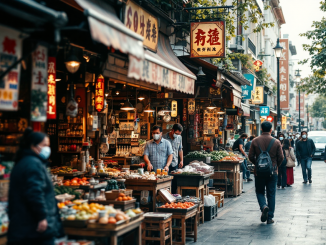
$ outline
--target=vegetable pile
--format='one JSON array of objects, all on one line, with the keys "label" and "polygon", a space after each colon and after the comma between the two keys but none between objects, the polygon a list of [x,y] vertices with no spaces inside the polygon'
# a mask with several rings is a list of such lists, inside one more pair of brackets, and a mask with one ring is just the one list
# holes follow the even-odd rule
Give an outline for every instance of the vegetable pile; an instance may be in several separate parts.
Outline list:
[{"label": "vegetable pile", "polygon": [[228,152],[224,151],[214,151],[210,153],[211,157],[211,160],[214,161],[219,161],[224,157],[228,156],[229,154]]},{"label": "vegetable pile", "polygon": [[54,191],[55,191],[55,195],[57,195],[66,194],[66,193],[71,195],[75,195],[75,198],[78,199],[80,198],[81,193],[79,192],[73,191],[75,190],[71,188],[66,186],[55,186]]},{"label": "vegetable pile", "polygon": [[184,157],[187,158],[205,158],[210,156],[212,155],[204,151],[192,151],[194,152],[190,152]]}]

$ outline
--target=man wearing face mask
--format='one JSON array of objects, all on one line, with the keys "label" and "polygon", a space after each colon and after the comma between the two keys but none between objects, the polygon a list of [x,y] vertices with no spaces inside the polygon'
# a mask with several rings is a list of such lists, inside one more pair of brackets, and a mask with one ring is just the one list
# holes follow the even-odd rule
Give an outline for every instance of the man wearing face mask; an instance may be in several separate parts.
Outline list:
[{"label": "man wearing face mask", "polygon": [[180,157],[179,169],[183,167],[183,152],[182,139],[181,134],[183,130],[183,128],[181,124],[177,123],[178,124],[174,124],[172,130],[168,133],[163,135],[163,138],[167,140],[171,143],[173,151],[173,159],[171,164],[169,168],[170,172],[176,170],[178,167],[178,157]]},{"label": "man wearing face mask", "polygon": [[[314,140],[308,139],[306,131],[302,131],[301,134],[301,138],[302,138],[298,143],[296,148],[296,152],[298,160],[301,162],[302,171],[304,182],[302,183],[307,184],[308,179],[310,184],[311,182],[312,184],[312,172],[311,167],[312,163],[312,159],[315,153],[315,145],[313,141]],[[307,173],[308,171],[308,175],[307,177]]]},{"label": "man wearing face mask", "polygon": [[162,137],[162,129],[160,126],[156,125],[152,127],[152,133],[153,139],[147,142],[145,147],[144,154],[144,161],[146,162],[148,171],[152,171],[152,170],[156,172],[157,169],[164,169],[169,172],[169,168],[173,159],[173,150],[170,142]]},{"label": "man wearing face mask", "polygon": [[19,149],[16,154],[16,158],[15,165],[12,171],[10,179],[8,213],[10,220],[8,234],[8,244],[39,244],[54,245],[54,238],[63,234],[63,232],[52,182],[46,169],[47,161],[51,153],[49,137],[41,132],[33,132],[31,128],[27,128],[25,131],[20,143]]}]

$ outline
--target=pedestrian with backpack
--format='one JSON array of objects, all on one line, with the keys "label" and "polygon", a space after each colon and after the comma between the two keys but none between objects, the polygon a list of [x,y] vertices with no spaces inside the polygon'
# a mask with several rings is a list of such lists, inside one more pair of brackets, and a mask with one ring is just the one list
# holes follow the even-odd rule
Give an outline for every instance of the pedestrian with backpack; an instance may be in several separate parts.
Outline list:
[{"label": "pedestrian with backpack", "polygon": [[[261,125],[262,135],[256,138],[252,142],[251,147],[249,153],[249,158],[251,162],[255,165],[255,186],[257,199],[262,213],[261,216],[261,222],[267,222],[267,224],[273,224],[274,213],[275,209],[275,200],[276,186],[278,178],[278,167],[282,164],[284,157],[280,141],[277,140],[271,136],[272,129],[272,125],[269,121],[264,121]],[[267,203],[265,196],[265,189],[267,194]]]}]

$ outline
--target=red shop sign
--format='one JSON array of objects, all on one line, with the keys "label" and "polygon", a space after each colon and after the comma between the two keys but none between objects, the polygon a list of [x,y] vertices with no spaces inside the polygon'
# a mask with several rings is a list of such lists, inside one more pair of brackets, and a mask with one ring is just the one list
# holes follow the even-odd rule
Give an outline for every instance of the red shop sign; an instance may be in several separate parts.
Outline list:
[{"label": "red shop sign", "polygon": [[270,122],[273,122],[274,118],[271,116],[267,116],[267,119],[266,120]]},{"label": "red shop sign", "polygon": [[47,119],[56,119],[56,58],[54,57],[48,57],[48,94],[47,113]]},{"label": "red shop sign", "polygon": [[101,112],[103,110],[104,106],[104,77],[101,75],[100,74],[96,81],[95,98],[95,109],[99,112]]}]

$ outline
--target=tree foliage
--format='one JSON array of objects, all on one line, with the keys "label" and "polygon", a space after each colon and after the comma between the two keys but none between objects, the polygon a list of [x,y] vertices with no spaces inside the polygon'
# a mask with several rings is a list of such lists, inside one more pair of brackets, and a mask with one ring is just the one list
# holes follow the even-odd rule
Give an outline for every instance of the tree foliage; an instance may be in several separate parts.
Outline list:
[{"label": "tree foliage", "polygon": [[326,118],[326,97],[324,96],[319,96],[315,101],[309,110],[311,114],[312,117],[322,118]]},{"label": "tree foliage", "polygon": [[[326,38],[325,40],[326,32],[326,18],[324,17],[319,21],[314,21],[312,25],[312,30],[303,33],[299,35],[305,37],[312,42],[309,44],[303,44],[303,49],[308,52],[311,58],[299,62],[299,64],[309,64],[313,74],[308,77],[303,79],[299,87],[302,90],[308,93],[317,93],[321,94],[326,95],[326,59]],[[326,1],[324,0],[320,2],[320,7],[321,11],[326,12]]]}]

